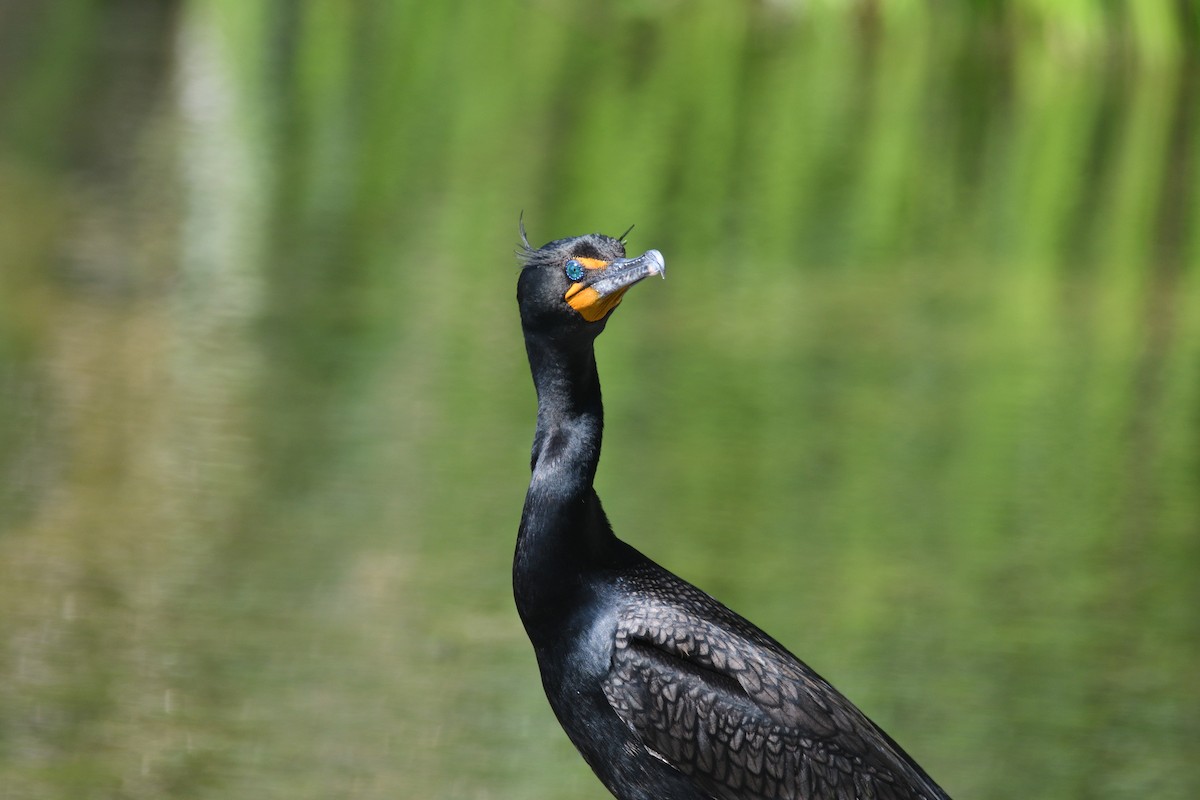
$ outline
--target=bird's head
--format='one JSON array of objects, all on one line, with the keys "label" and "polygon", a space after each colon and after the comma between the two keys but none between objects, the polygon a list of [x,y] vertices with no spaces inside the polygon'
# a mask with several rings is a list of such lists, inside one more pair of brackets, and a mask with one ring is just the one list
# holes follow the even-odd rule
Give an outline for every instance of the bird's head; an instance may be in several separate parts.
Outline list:
[{"label": "bird's head", "polygon": [[608,318],[630,286],[652,275],[666,275],[662,254],[653,249],[635,258],[626,258],[623,240],[596,233],[556,240],[535,249],[529,245],[522,226],[523,255],[524,265],[518,283],[517,297],[523,326],[526,331],[557,335],[594,337],[602,330]]}]

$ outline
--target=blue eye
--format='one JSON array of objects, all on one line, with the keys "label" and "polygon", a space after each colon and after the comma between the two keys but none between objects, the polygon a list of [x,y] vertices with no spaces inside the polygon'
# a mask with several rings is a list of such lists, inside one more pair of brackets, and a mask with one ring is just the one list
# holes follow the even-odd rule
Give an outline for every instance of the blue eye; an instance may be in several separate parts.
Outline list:
[{"label": "blue eye", "polygon": [[566,274],[569,279],[573,281],[578,281],[584,276],[584,268],[578,260],[571,259],[566,262],[565,267]]}]

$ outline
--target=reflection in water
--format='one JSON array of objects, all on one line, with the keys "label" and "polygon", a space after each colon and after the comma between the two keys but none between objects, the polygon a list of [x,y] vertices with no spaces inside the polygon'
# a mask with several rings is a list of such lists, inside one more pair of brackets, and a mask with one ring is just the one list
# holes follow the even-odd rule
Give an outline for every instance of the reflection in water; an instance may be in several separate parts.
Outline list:
[{"label": "reflection in water", "polygon": [[958,797],[1192,797],[1198,788],[1195,594],[1200,320],[1196,67],[1104,49],[1067,26],[1055,46],[889,20],[850,25],[837,13],[795,20],[776,6],[593,10],[508,4],[464,16],[449,4],[281,7],[217,2],[28,5],[11,13],[0,82],[0,639],[0,784],[11,797],[134,796],[603,797],[550,718],[510,599],[509,560],[524,488],[534,408],[513,300],[517,211],[536,240],[635,223],[633,247],[660,246],[673,268],[661,292],[630,299],[600,348],[609,424],[599,490],[623,536],[776,633],[898,737]]}]

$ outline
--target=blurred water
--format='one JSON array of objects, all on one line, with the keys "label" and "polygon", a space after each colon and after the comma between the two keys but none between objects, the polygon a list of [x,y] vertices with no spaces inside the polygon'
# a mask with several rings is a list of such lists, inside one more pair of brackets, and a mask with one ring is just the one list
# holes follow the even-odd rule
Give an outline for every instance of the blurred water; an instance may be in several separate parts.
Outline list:
[{"label": "blurred water", "polygon": [[497,3],[485,13],[436,4],[13,4],[5,14],[0,110],[0,797],[605,797],[552,720],[510,598],[509,562],[525,485],[535,406],[513,301],[517,212],[540,241],[637,222],[630,247],[664,251],[671,279],[635,290],[598,347],[608,413],[599,489],[619,534],[762,625],[841,687],[958,797],[1192,797],[1200,789],[1197,582],[1200,518],[1200,217],[1197,70],[1189,59],[1144,60],[1119,50],[1072,51],[1011,40],[989,29],[870,24],[842,14],[797,16],[778,7]]}]

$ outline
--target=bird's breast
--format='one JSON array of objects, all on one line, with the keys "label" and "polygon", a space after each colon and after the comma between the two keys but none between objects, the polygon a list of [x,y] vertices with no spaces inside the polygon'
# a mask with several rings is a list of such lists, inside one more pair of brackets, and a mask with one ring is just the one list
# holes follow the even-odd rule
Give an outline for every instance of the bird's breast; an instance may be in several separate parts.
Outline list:
[{"label": "bird's breast", "polygon": [[566,697],[588,692],[598,692],[611,667],[620,607],[593,593],[589,593],[555,632],[544,641],[537,643],[535,647],[545,686],[548,692],[554,691]]}]

